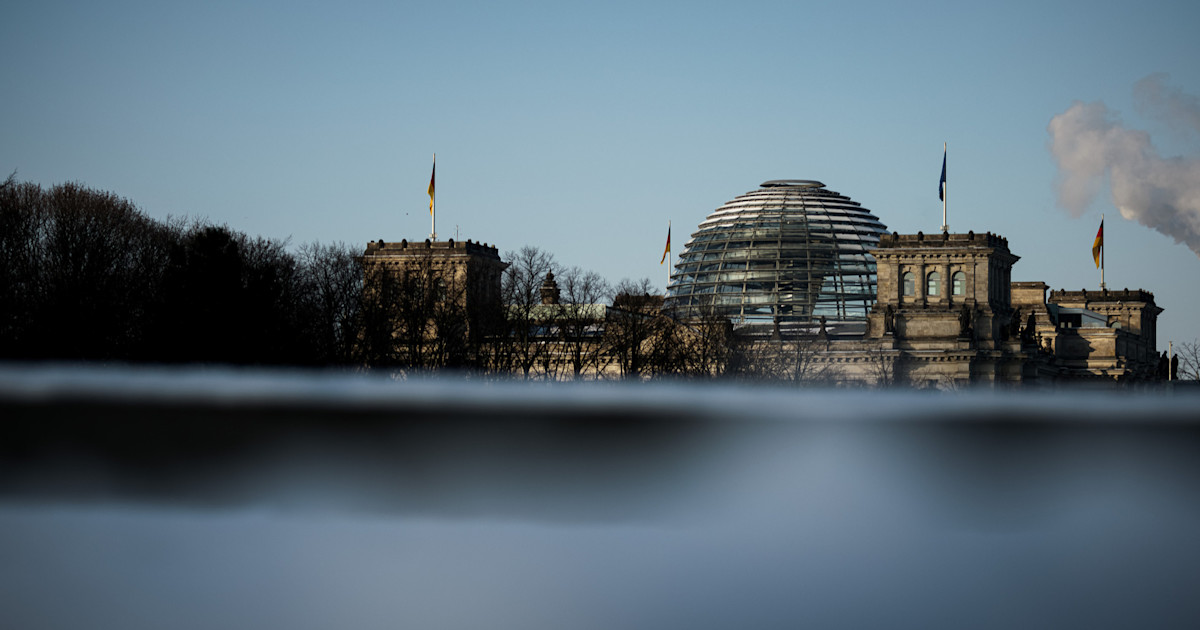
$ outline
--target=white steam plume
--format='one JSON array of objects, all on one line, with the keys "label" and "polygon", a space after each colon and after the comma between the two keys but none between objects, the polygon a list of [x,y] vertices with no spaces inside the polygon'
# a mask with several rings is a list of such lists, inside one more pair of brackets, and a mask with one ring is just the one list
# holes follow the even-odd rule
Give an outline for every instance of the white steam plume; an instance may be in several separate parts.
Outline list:
[{"label": "white steam plume", "polygon": [[1200,133],[1200,98],[1185,93],[1178,89],[1166,85],[1167,74],[1157,73],[1148,76],[1137,82],[1134,87],[1135,106],[1141,115],[1165,122],[1175,130],[1193,133]]},{"label": "white steam plume", "polygon": [[[1114,204],[1126,219],[1135,220],[1186,245],[1200,256],[1200,159],[1189,157],[1164,158],[1158,154],[1146,132],[1124,127],[1103,103],[1076,103],[1050,120],[1051,150],[1059,166],[1058,203],[1073,216],[1081,216],[1100,190],[1107,176]],[[1200,101],[1177,90],[1163,88],[1161,75],[1152,75],[1138,83],[1138,97],[1157,115],[1176,125],[1193,126],[1200,131]]]}]

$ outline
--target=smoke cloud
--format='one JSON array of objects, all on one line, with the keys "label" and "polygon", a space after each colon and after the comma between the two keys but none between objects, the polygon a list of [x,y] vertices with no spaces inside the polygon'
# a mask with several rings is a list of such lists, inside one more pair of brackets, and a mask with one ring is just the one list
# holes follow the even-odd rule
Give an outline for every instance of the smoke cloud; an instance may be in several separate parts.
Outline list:
[{"label": "smoke cloud", "polygon": [[1174,130],[1200,134],[1200,98],[1185,93],[1178,89],[1166,85],[1167,74],[1157,73],[1147,76],[1134,85],[1135,106],[1140,114],[1166,123]]},{"label": "smoke cloud", "polygon": [[[1051,137],[1050,149],[1059,167],[1058,203],[1074,217],[1081,216],[1107,182],[1114,204],[1125,218],[1154,229],[1185,244],[1200,257],[1200,157],[1161,157],[1147,132],[1128,128],[1101,102],[1088,103],[1076,102],[1064,112],[1053,117],[1048,126]],[[1165,75],[1156,74],[1139,81],[1135,88],[1135,96],[1140,110],[1175,127],[1200,131],[1200,99],[1164,85]]]}]

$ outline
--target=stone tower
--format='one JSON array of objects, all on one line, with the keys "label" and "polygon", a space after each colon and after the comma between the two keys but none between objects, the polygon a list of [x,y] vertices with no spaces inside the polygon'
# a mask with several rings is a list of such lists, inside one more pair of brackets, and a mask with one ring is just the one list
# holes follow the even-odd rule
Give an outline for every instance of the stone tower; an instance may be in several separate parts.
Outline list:
[{"label": "stone tower", "polygon": [[[982,348],[995,349],[995,340],[1003,340],[1012,315],[1011,268],[1019,257],[1011,253],[1006,239],[998,235],[969,233],[965,234],[911,235],[884,235],[874,253],[876,260],[878,279],[878,299],[871,316],[873,337],[886,332],[914,347],[931,341],[966,340],[977,341]],[[891,318],[886,317],[890,307]]]},{"label": "stone tower", "polygon": [[997,235],[969,232],[965,234],[907,235],[884,235],[873,253],[877,264],[878,296],[869,319],[869,338],[895,359],[896,380],[917,383],[1017,382],[1033,374],[1025,374],[1032,348],[1025,347],[1013,318],[1011,267],[1020,258],[1009,251],[1007,239]]},{"label": "stone tower", "polygon": [[[379,291],[387,282],[391,292],[387,299],[409,310],[406,326],[413,321],[412,311],[416,309],[427,311],[429,318],[436,318],[439,313],[450,313],[460,322],[430,321],[420,326],[422,330],[410,333],[410,344],[412,338],[431,338],[444,343],[448,341],[465,348],[474,347],[498,320],[501,306],[501,279],[507,264],[501,261],[496,247],[470,241],[385,242],[381,240],[368,243],[363,259],[365,292]],[[445,339],[449,334],[457,339]]]}]

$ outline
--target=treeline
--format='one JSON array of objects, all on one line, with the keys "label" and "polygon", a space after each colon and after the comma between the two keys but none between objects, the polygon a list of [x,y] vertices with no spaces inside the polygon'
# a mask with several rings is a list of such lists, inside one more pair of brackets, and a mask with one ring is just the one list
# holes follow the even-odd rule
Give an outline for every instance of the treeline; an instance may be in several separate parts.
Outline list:
[{"label": "treeline", "polygon": [[0,185],[0,358],[171,363],[220,363],[240,365],[351,365],[359,362],[354,344],[361,299],[361,272],[352,249],[344,245],[303,245],[294,255],[279,241],[253,237],[203,221],[155,221],[126,199],[72,183],[46,188],[10,177]]}]

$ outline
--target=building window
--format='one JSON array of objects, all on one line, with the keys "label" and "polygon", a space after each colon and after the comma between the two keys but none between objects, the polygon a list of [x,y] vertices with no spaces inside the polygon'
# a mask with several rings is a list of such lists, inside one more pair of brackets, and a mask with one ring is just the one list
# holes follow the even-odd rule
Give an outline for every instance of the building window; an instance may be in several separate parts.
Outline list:
[{"label": "building window", "polygon": [[911,272],[905,272],[903,275],[903,296],[913,296],[915,293],[915,285],[914,274]]},{"label": "building window", "polygon": [[934,271],[928,274],[927,279],[927,295],[932,296],[940,295],[940,282],[941,280],[939,272]]},{"label": "building window", "polygon": [[965,295],[965,274],[961,271],[957,271],[952,274],[952,294],[955,296],[960,296]]}]

